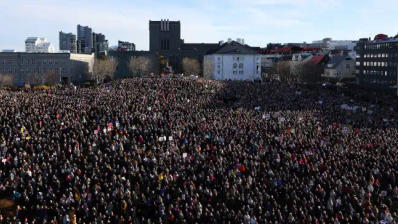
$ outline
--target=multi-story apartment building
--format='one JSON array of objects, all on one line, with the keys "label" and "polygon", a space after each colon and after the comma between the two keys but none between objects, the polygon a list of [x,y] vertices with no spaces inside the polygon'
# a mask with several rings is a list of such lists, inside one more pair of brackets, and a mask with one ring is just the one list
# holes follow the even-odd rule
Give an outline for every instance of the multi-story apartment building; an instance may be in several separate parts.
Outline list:
[{"label": "multi-story apartment building", "polygon": [[356,47],[356,74],[358,83],[362,86],[371,88],[382,89],[392,92],[397,92],[398,66],[398,38],[389,38],[384,35],[377,35],[373,41],[368,39],[360,39]]},{"label": "multi-story apartment building", "polygon": [[135,49],[135,45],[136,44],[125,41],[118,41],[118,49],[116,50],[126,52],[133,51],[137,50]]},{"label": "multi-story apartment building", "polygon": [[93,32],[92,34],[93,46],[92,52],[99,53],[103,53],[107,51],[108,51],[108,40],[106,40],[105,35],[104,35],[101,33],[97,33]]},{"label": "multi-story apartment building", "polygon": [[28,37],[25,41],[25,51],[28,53],[54,53],[54,49],[53,45],[49,42],[48,42],[46,38],[40,37]]},{"label": "multi-story apartment building", "polygon": [[93,37],[92,30],[90,27],[86,26],[77,25],[77,31],[78,49],[78,53],[82,53],[91,54],[93,46]]},{"label": "multi-story apartment building", "polygon": [[68,51],[72,53],[77,53],[77,46],[76,35],[75,35],[71,33],[65,33],[61,31],[59,33],[59,50],[64,51]]}]

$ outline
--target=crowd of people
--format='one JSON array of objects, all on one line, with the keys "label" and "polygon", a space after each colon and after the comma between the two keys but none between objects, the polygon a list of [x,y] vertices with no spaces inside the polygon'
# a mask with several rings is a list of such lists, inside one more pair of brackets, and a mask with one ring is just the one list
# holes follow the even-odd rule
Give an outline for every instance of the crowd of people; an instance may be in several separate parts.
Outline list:
[{"label": "crowd of people", "polygon": [[228,81],[224,82],[183,78],[133,78],[114,81],[96,88],[73,88],[42,90],[0,90],[0,196],[11,203],[10,207],[0,209],[0,223],[80,223],[136,223],[140,224],[159,223],[242,223],[246,224],[277,223],[308,223],[312,224],[331,223],[396,223],[398,219],[398,129],[397,104],[389,106],[364,101],[338,91],[273,82],[260,83]]}]

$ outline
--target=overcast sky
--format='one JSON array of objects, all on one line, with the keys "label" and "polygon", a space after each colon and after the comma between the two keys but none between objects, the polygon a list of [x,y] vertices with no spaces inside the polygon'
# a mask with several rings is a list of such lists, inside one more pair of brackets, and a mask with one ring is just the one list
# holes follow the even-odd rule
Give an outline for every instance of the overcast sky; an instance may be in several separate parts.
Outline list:
[{"label": "overcast sky", "polygon": [[337,40],[356,40],[362,37],[373,37],[380,32],[391,36],[398,34],[398,0],[393,0],[0,0],[0,49],[14,49],[20,51],[24,51],[24,40],[29,36],[46,37],[58,50],[58,31],[76,33],[76,24],[91,26],[94,32],[99,32],[105,34],[111,46],[116,45],[118,40],[134,42],[139,50],[149,50],[149,20],[159,20],[164,18],[181,21],[182,37],[187,43],[208,42],[216,42],[230,38],[244,38],[248,45],[265,47],[267,43],[274,42],[284,43],[289,42],[309,42],[327,37],[331,37]]}]

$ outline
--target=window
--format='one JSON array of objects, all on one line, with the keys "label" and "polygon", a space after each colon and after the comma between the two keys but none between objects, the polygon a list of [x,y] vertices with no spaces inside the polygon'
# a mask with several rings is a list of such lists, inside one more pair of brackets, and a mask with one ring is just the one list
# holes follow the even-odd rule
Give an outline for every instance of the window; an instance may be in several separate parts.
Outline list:
[{"label": "window", "polygon": [[237,63],[234,63],[233,66],[234,69],[238,68],[237,67]]},{"label": "window", "polygon": [[237,73],[236,69],[235,71],[234,69],[233,74],[236,75]]},{"label": "window", "polygon": [[170,48],[169,40],[167,39],[163,39],[165,40],[161,40],[161,47],[160,45],[161,49],[162,50],[169,50]]},{"label": "window", "polygon": [[244,71],[240,70],[239,73],[240,74],[244,74]]},{"label": "window", "polygon": [[240,63],[239,66],[240,69],[242,69],[244,65],[242,64],[244,63]]}]

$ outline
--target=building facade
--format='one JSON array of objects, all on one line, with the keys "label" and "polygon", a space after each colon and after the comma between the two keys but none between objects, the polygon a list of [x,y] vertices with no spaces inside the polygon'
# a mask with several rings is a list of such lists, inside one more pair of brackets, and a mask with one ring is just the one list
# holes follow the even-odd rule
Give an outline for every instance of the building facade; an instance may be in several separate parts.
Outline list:
[{"label": "building facade", "polygon": [[84,54],[60,53],[24,53],[20,52],[12,53],[0,53],[0,74],[10,74],[14,75],[14,84],[21,85],[28,82],[28,76],[34,74],[40,76],[50,73],[55,75],[59,78],[59,82],[67,83],[72,82],[79,82],[83,81],[92,73],[94,61],[94,55]]},{"label": "building facade", "polygon": [[339,81],[346,80],[355,80],[355,60],[349,56],[347,55],[339,55],[331,57],[325,68],[324,73],[322,77]]},{"label": "building facade", "polygon": [[359,85],[366,87],[378,89],[383,89],[387,91],[397,93],[398,65],[398,38],[385,38],[372,40],[366,39],[362,39],[357,43],[356,50],[356,74]]},{"label": "building facade", "polygon": [[237,42],[233,41],[224,44],[217,49],[213,51],[209,52],[209,54],[205,56],[204,69],[207,74],[208,78],[219,80],[261,80],[261,55],[250,47],[246,45],[243,45]]},{"label": "building facade", "polygon": [[25,52],[28,53],[54,53],[54,49],[53,45],[49,42],[48,42],[46,38],[40,37],[28,37],[25,41]]},{"label": "building facade", "polygon": [[135,51],[136,49],[135,50],[135,45],[136,44],[132,43],[125,41],[118,41],[118,46],[117,51],[127,52],[131,51]]},{"label": "building facade", "polygon": [[90,27],[86,26],[77,25],[77,32],[78,50],[77,48],[78,53],[82,53],[91,54],[93,46],[93,37],[92,30]]},{"label": "building facade", "polygon": [[151,53],[158,54],[160,58],[164,58],[167,59],[167,64],[171,66],[173,71],[180,73],[182,72],[182,61],[184,57],[190,58],[197,59],[201,65],[204,57],[208,51],[218,48],[221,45],[217,43],[184,43],[184,40],[181,39],[181,25],[180,21],[160,20],[162,21],[150,21],[149,24],[150,33],[149,48]]},{"label": "building facade", "polygon": [[92,52],[97,53],[104,53],[108,51],[108,40],[106,40],[105,35],[104,35],[101,33],[94,33],[93,31],[93,38],[92,36],[93,44],[93,48]]},{"label": "building facade", "polygon": [[160,20],[162,21],[149,21],[149,31],[150,35],[149,40],[149,45],[150,52],[152,52],[166,58],[175,71],[181,72],[181,46],[182,42],[181,37],[181,25],[179,21]]},{"label": "building facade", "polygon": [[59,33],[59,50],[62,51],[68,51],[72,53],[77,53],[77,44],[76,35],[75,35],[72,33],[65,33],[61,31]]}]

